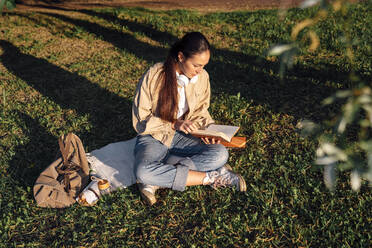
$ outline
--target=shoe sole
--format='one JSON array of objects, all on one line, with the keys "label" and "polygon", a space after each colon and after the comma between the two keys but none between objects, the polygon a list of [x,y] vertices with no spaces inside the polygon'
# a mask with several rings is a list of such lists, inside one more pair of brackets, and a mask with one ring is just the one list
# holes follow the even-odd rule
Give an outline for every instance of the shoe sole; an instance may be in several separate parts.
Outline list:
[{"label": "shoe sole", "polygon": [[247,190],[246,182],[245,181],[243,177],[239,174],[236,175],[239,177],[239,191],[244,192]]}]

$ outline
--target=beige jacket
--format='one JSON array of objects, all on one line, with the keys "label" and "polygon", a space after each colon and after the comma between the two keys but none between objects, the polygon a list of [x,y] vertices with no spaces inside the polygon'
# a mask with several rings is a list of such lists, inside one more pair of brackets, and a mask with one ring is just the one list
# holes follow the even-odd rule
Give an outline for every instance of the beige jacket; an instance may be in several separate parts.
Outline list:
[{"label": "beige jacket", "polygon": [[[163,120],[156,116],[156,112],[158,101],[160,86],[160,80],[158,80],[163,67],[163,63],[157,63],[150,68],[141,78],[137,86],[132,107],[132,118],[133,126],[137,133],[141,135],[149,134],[170,148],[175,132],[171,127],[171,123]],[[188,112],[185,116],[185,120],[190,120],[194,122],[198,128],[204,127],[214,122],[209,113],[208,110],[210,102],[210,88],[209,75],[204,69],[199,75],[198,80],[195,84],[191,83],[186,86],[185,93],[189,108]]]}]

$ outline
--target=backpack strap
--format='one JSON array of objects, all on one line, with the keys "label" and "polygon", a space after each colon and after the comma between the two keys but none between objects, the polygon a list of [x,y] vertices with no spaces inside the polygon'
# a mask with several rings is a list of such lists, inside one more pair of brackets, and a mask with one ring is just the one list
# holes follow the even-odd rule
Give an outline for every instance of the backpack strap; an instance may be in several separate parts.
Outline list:
[{"label": "backpack strap", "polygon": [[[67,168],[68,164],[68,158],[71,145],[71,138],[72,134],[70,133],[68,133],[67,136],[61,136],[58,140],[59,145],[63,161],[63,163]],[[63,142],[64,141],[66,142]]]},{"label": "backpack strap", "polygon": [[[65,190],[67,193],[70,192],[71,187],[70,182],[70,175],[80,169],[80,166],[69,160],[69,156],[71,144],[71,141],[72,133],[68,133],[67,136],[62,136],[58,141],[62,157],[63,162],[62,165],[64,166],[57,167],[56,170],[61,176],[62,174],[64,178],[63,181]],[[65,140],[65,142],[62,141]]]},{"label": "backpack strap", "polygon": [[63,175],[64,179],[63,178],[64,187],[66,192],[69,193],[71,189],[70,180],[70,175],[75,172],[79,170],[80,168],[79,166],[71,163],[69,167],[63,169],[59,167],[56,168],[56,171],[61,175]]}]

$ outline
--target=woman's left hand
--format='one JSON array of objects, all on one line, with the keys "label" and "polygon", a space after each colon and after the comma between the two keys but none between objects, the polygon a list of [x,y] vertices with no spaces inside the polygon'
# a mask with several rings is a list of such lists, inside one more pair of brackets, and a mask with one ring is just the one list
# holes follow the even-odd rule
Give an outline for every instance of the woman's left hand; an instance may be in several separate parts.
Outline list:
[{"label": "woman's left hand", "polygon": [[204,143],[207,144],[220,144],[221,140],[220,139],[210,138],[201,138]]}]

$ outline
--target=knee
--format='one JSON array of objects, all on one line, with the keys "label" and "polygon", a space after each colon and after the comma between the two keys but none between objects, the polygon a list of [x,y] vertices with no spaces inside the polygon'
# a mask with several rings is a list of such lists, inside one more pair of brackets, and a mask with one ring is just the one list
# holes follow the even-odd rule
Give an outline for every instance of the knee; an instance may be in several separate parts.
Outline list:
[{"label": "knee", "polygon": [[224,164],[228,161],[229,154],[228,151],[226,147],[220,144],[218,145],[219,147],[219,157],[223,165]]},{"label": "knee", "polygon": [[216,148],[216,158],[215,156],[216,162],[215,161],[217,167],[218,165],[218,168],[223,166],[228,160],[229,155],[228,151],[225,146],[221,145],[223,144],[217,144],[215,150]]},{"label": "knee", "polygon": [[146,169],[147,165],[146,163],[138,163],[140,164],[136,164],[135,169],[135,173],[137,181],[141,183],[147,183],[148,179],[152,178],[151,177],[151,175],[150,170]]}]

